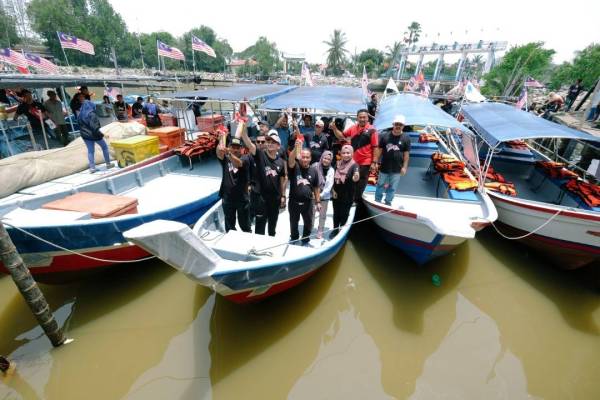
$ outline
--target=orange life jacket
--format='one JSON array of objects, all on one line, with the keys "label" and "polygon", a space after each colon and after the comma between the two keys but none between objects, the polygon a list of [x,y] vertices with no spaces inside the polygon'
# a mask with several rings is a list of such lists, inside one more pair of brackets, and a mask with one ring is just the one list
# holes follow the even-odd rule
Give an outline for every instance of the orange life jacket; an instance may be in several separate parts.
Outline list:
[{"label": "orange life jacket", "polygon": [[516,196],[517,192],[515,188],[513,183],[503,182],[488,182],[484,184],[484,185],[486,189],[489,189],[493,191],[496,191],[503,194],[512,196]]},{"label": "orange life jacket", "polygon": [[421,133],[419,136],[419,143],[437,142],[439,141],[438,137],[433,134],[425,133]]},{"label": "orange life jacket", "polygon": [[478,183],[463,171],[451,171],[449,172],[444,172],[441,174],[443,179],[448,185],[450,189],[459,191],[476,190],[478,186]]},{"label": "orange life jacket", "polygon": [[548,161],[536,161],[536,166],[544,171],[550,178],[557,179],[563,179],[578,178],[578,175],[576,173],[565,168],[565,164],[560,162]]},{"label": "orange life jacket", "polygon": [[588,206],[593,207],[600,207],[600,185],[592,184],[581,180],[575,179],[570,179],[565,185],[566,189],[578,195]]},{"label": "orange life jacket", "polygon": [[431,157],[434,163],[434,169],[438,172],[461,171],[465,168],[465,164],[452,155],[445,154],[438,152],[434,152]]}]

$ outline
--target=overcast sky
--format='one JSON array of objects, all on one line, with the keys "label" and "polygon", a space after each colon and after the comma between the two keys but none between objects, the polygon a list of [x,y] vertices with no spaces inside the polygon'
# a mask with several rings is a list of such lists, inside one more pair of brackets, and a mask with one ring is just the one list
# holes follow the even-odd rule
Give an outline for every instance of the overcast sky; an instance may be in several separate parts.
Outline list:
[{"label": "overcast sky", "polygon": [[573,60],[575,50],[580,50],[593,42],[600,42],[600,1],[584,1],[580,0],[558,1],[497,0],[493,2],[483,0],[433,1],[342,1],[310,0],[289,2],[272,0],[262,1],[242,1],[234,0],[216,1],[150,0],[134,1],[110,0],[115,10],[121,14],[131,31],[149,32],[163,30],[178,36],[194,27],[206,25],[212,28],[220,38],[227,39],[234,51],[241,51],[254,43],[259,36],[265,36],[271,41],[275,41],[279,50],[287,53],[304,54],[310,63],[324,62],[327,46],[321,42],[328,39],[335,28],[346,33],[348,50],[359,53],[368,48],[382,49],[401,39],[406,28],[413,20],[419,22],[423,30],[419,44],[465,42],[476,42],[480,40],[508,41],[509,46],[535,41],[544,41],[546,47],[556,50],[554,63]]}]

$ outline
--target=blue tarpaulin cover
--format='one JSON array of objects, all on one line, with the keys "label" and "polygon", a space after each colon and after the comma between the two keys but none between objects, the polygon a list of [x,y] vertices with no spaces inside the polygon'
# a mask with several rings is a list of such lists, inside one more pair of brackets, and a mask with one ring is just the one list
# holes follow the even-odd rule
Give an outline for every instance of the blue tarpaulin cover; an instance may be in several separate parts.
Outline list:
[{"label": "blue tarpaulin cover", "polygon": [[500,103],[479,103],[466,105],[462,107],[463,114],[489,145],[494,146],[501,142],[519,139],[548,138],[563,138],[593,141],[600,141],[600,138],[536,116],[534,114],[519,110],[515,107]]},{"label": "blue tarpaulin cover", "polygon": [[226,87],[216,87],[200,90],[178,92],[173,94],[173,98],[192,98],[196,97],[205,98],[211,100],[217,100],[240,101],[246,99],[250,101],[264,101],[277,96],[288,92],[296,88],[296,86],[292,86],[268,84],[240,84]]},{"label": "blue tarpaulin cover", "polygon": [[377,130],[391,129],[394,118],[398,115],[403,115],[406,120],[406,125],[427,125],[451,128],[457,128],[464,131],[468,129],[450,115],[431,103],[431,101],[425,97],[419,95],[404,93],[400,93],[383,99],[379,105],[374,124]]},{"label": "blue tarpaulin cover", "polygon": [[299,87],[294,90],[266,101],[260,108],[266,110],[279,110],[289,108],[307,108],[330,112],[350,114],[354,114],[360,109],[365,107],[365,103],[363,99],[361,88],[334,86],[306,86],[304,87]]}]

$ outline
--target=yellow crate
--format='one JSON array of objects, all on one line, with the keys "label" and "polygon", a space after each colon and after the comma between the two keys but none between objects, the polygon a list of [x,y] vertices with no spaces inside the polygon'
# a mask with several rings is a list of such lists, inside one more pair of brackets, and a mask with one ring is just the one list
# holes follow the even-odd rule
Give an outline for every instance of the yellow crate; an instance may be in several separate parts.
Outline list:
[{"label": "yellow crate", "polygon": [[155,136],[138,135],[124,139],[111,142],[111,146],[115,152],[115,156],[118,161],[120,167],[124,167],[144,160],[159,154],[159,139]]}]

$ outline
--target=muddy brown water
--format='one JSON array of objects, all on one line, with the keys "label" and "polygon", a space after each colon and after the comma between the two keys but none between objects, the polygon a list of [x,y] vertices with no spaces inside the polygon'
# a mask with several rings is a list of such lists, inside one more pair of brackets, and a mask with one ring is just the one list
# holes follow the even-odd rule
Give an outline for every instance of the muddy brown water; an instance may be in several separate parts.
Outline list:
[{"label": "muddy brown water", "polygon": [[[487,230],[449,255],[420,268],[395,249],[379,241],[372,224],[356,225],[343,251],[315,275],[296,288],[261,303],[242,306],[230,303],[197,285],[158,260],[106,272],[85,281],[64,285],[41,285],[58,319],[74,342],[54,350],[37,325],[9,277],[0,278],[0,353],[17,362],[16,373],[0,377],[0,399],[330,399],[510,399],[533,398],[558,399],[600,399],[600,291],[590,288],[582,274],[557,270],[522,246],[499,239],[495,233]],[[432,283],[433,273],[442,277],[439,288]]]}]

